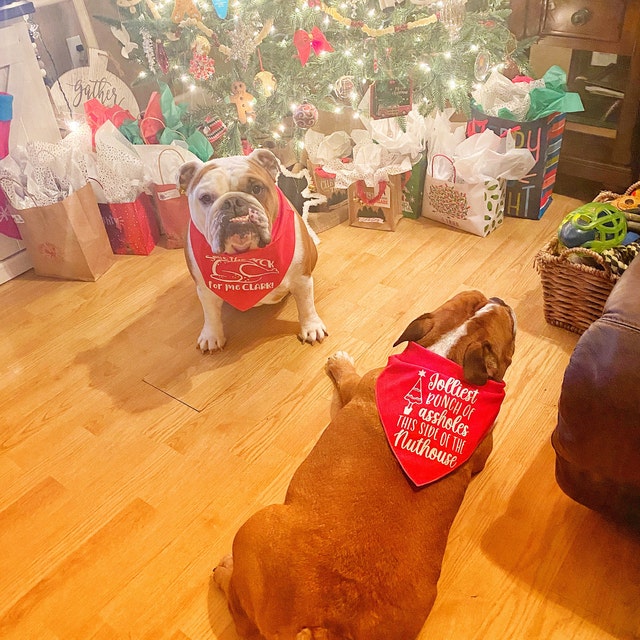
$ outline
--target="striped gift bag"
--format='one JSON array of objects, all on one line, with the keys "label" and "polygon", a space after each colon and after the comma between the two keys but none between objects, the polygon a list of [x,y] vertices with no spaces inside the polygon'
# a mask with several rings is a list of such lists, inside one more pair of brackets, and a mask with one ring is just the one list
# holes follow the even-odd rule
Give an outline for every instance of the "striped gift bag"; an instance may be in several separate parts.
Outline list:
[{"label": "striped gift bag", "polygon": [[514,121],[487,115],[473,108],[471,120],[467,122],[467,136],[482,132],[488,128],[501,136],[513,135],[516,148],[527,148],[533,153],[536,162],[529,174],[520,180],[507,182],[504,213],[507,216],[531,219],[539,219],[551,205],[566,118],[565,113],[557,113],[532,121]]}]

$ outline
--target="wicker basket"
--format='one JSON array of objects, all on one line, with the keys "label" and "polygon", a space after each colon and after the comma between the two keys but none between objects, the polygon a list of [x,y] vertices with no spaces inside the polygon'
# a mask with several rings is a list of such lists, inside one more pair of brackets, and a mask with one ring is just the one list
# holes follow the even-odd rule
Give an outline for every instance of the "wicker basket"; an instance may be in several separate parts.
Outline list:
[{"label": "wicker basket", "polygon": [[[619,276],[612,274],[610,268],[601,255],[591,250],[582,248],[558,249],[558,240],[553,240],[537,253],[535,260],[535,265],[541,277],[543,291],[544,313],[546,321],[550,324],[581,334],[596,320],[602,315],[604,305]],[[573,255],[582,257],[587,256],[602,268],[571,261]]]}]

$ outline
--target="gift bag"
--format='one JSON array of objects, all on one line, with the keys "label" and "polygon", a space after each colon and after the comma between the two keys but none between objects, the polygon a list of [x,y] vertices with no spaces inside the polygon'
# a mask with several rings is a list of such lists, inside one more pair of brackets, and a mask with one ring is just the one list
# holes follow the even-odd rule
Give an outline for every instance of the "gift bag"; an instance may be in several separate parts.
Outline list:
[{"label": "gift bag", "polygon": [[[430,169],[426,174],[422,216],[482,237],[486,236],[502,224],[505,198],[505,180],[490,179],[475,183],[457,183],[455,169],[451,159],[442,155],[437,155],[432,158]],[[433,164],[437,157],[452,164],[452,180],[446,180],[433,177]]]},{"label": "gift bag", "polygon": [[402,192],[402,209],[404,217],[418,219],[421,215],[424,187],[426,172],[426,156],[423,152],[421,159],[413,165],[412,170],[403,178],[404,186]]},{"label": "gift bag", "polygon": [[307,163],[308,170],[312,177],[316,193],[326,198],[326,203],[310,208],[309,222],[315,231],[320,232],[344,222],[349,218],[348,196],[347,189],[336,189],[335,184],[335,175],[324,171],[321,166],[313,164],[309,159]]},{"label": "gift bag", "polygon": [[183,157],[177,149],[163,149],[158,156],[158,171],[162,184],[153,184],[153,197],[160,224],[160,233],[166,236],[166,245],[168,249],[183,248],[190,217],[189,203],[186,194],[181,194],[176,184],[165,180],[162,167],[162,156],[167,152],[176,154],[185,162]]},{"label": "gift bag", "polygon": [[113,252],[117,254],[149,255],[159,240],[159,230],[150,197],[143,191],[133,202],[99,204],[99,208]]},{"label": "gift bag", "polygon": [[504,214],[508,216],[539,220],[551,204],[566,118],[565,113],[555,113],[536,120],[519,122],[487,115],[476,109],[472,109],[472,118],[467,125],[467,136],[482,132],[487,128],[502,136],[509,133],[514,137],[516,148],[528,149],[534,156],[535,164],[528,175],[519,180],[508,180],[506,188]]},{"label": "gift bag", "polygon": [[13,209],[12,216],[17,225],[27,252],[37,275],[74,280],[95,281],[112,265],[114,258],[91,185],[87,184],[57,203],[25,209]]},{"label": "gift bag", "polygon": [[395,231],[399,221],[403,216],[402,205],[403,175],[397,174],[389,177],[389,181],[380,181],[376,187],[367,187],[364,181],[358,181],[350,185],[348,189],[349,221],[351,226],[380,230]]}]

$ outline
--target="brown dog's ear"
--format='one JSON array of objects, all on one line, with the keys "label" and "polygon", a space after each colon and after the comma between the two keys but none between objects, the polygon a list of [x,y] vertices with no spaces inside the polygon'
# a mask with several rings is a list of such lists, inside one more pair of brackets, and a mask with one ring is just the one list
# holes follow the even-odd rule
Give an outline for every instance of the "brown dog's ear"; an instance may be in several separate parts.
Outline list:
[{"label": "brown dog's ear", "polygon": [[465,352],[463,359],[463,369],[464,379],[469,383],[480,386],[485,384],[490,378],[496,380],[499,378],[499,373],[498,360],[489,342],[485,340],[482,342],[474,342],[470,343]]},{"label": "brown dog's ear", "polygon": [[408,341],[417,342],[429,333],[433,327],[432,313],[425,313],[412,321],[393,345],[394,347],[403,342]]},{"label": "brown dog's ear", "polygon": [[180,192],[185,193],[196,172],[204,165],[200,160],[194,160],[181,165],[178,172],[177,179],[177,185]]},{"label": "brown dog's ear", "polygon": [[480,386],[486,384],[489,377],[485,360],[485,346],[489,343],[471,342],[467,348],[463,357],[463,374],[466,381],[472,384]]},{"label": "brown dog's ear", "polygon": [[280,165],[278,160],[274,154],[267,149],[255,149],[248,157],[250,160],[255,162],[267,170],[273,179],[275,181],[280,171]]}]

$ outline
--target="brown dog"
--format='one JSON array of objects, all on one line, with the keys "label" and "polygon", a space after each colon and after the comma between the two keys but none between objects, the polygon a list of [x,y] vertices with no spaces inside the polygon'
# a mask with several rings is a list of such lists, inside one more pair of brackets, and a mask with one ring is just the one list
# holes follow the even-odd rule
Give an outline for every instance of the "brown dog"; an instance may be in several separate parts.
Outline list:
[{"label": "brown dog", "polygon": [[[382,370],[374,370],[360,378],[349,355],[339,352],[329,359],[327,367],[340,395],[342,407],[291,480],[284,505],[273,505],[256,513],[241,528],[234,539],[232,555],[222,559],[213,576],[226,595],[239,637],[250,640],[412,640],[418,635],[433,605],[448,534],[472,476],[482,469],[493,445],[490,430],[467,461],[444,477],[419,489],[409,481],[390,450],[376,406],[376,384]],[[515,351],[515,315],[501,300],[485,298],[479,291],[461,293],[437,309],[414,320],[396,343],[412,341],[407,350],[423,347],[462,369],[464,382],[447,385],[451,396],[469,400],[477,391],[464,390],[467,382],[479,390],[501,381]],[[417,395],[408,393],[404,397],[418,403]]]},{"label": "brown dog", "polygon": [[221,313],[224,300],[243,311],[257,305],[280,302],[290,291],[294,296],[300,322],[300,341],[310,343],[321,342],[327,333],[314,305],[312,272],[317,260],[317,251],[304,222],[276,186],[279,165],[275,156],[268,150],[259,149],[249,155],[220,158],[203,163],[198,161],[188,162],[180,168],[178,179],[179,187],[188,197],[191,219],[185,247],[185,255],[204,313],[204,325],[197,342],[202,353],[222,349],[226,342]]}]

